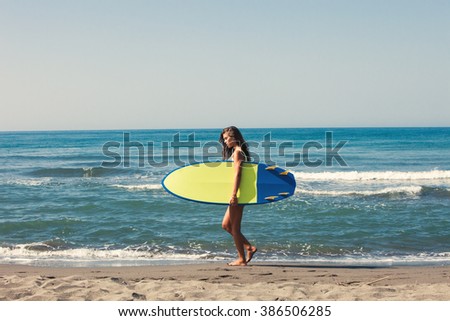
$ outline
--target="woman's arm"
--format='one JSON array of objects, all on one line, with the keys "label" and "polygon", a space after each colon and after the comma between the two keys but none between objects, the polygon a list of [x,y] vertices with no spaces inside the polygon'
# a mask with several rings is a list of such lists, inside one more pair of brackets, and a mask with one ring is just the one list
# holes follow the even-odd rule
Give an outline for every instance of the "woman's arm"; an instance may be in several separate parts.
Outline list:
[{"label": "woman's arm", "polygon": [[239,150],[235,150],[235,151],[233,155],[234,177],[234,181],[232,195],[230,201],[230,205],[238,205],[237,193],[239,189],[241,179],[242,171],[242,164],[244,159],[242,154]]}]

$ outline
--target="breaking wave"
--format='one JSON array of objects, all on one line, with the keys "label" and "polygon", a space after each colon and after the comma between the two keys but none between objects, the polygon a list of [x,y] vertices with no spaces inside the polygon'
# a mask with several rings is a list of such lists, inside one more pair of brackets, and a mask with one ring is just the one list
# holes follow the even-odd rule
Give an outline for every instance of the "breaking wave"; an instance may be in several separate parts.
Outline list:
[{"label": "breaking wave", "polygon": [[403,186],[399,187],[388,187],[379,189],[371,190],[311,190],[299,188],[297,189],[297,193],[305,195],[330,196],[387,196],[399,196],[403,195],[408,196],[419,196],[422,194],[423,188],[422,186]]},{"label": "breaking wave", "polygon": [[374,171],[360,172],[356,171],[346,172],[322,172],[316,173],[293,171],[294,174],[297,180],[304,181],[407,181],[440,180],[450,180],[450,171],[444,170],[434,170],[430,171],[405,172],[399,171],[386,171],[378,172]]}]

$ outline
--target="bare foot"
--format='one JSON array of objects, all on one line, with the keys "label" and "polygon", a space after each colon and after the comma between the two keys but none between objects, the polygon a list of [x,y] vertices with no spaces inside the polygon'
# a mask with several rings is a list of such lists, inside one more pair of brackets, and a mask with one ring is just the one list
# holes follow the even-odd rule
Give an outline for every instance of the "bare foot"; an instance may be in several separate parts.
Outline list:
[{"label": "bare foot", "polygon": [[248,263],[252,260],[253,256],[257,251],[257,248],[253,246],[252,246],[247,249],[247,255],[248,259],[247,259],[246,263]]},{"label": "bare foot", "polygon": [[247,264],[246,262],[239,259],[233,262],[227,263],[228,266],[246,266]]}]

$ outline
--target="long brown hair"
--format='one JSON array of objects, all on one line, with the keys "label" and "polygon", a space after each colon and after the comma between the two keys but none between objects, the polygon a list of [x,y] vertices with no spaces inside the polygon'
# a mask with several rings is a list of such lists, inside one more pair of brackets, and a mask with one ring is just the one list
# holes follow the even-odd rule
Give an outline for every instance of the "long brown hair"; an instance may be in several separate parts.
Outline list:
[{"label": "long brown hair", "polygon": [[248,145],[243,137],[243,136],[238,128],[234,126],[231,126],[224,128],[219,138],[219,141],[222,145],[222,156],[224,160],[228,159],[232,154],[233,153],[233,149],[229,148],[228,147],[225,143],[223,137],[224,133],[228,133],[228,135],[234,139],[238,145],[239,146],[240,146],[246,157],[246,161],[250,161],[250,154],[248,149]]}]

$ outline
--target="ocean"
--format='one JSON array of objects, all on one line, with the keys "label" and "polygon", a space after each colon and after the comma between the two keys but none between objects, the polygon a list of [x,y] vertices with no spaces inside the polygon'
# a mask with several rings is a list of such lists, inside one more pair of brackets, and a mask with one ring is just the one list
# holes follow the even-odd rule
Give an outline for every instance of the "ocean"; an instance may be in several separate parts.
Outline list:
[{"label": "ocean", "polygon": [[[161,186],[161,179],[172,170],[187,163],[220,160],[220,147],[217,143],[221,129],[0,132],[0,263],[48,266],[116,266],[213,262],[228,262],[236,257],[233,240],[220,226],[226,206],[195,203],[179,199],[167,193]],[[258,249],[254,262],[282,262],[309,265],[378,266],[413,265],[450,265],[450,128],[263,128],[241,130],[249,143],[253,160],[277,165],[289,170],[295,175],[297,186],[295,195],[285,200],[267,205],[245,206],[242,231]]]}]

